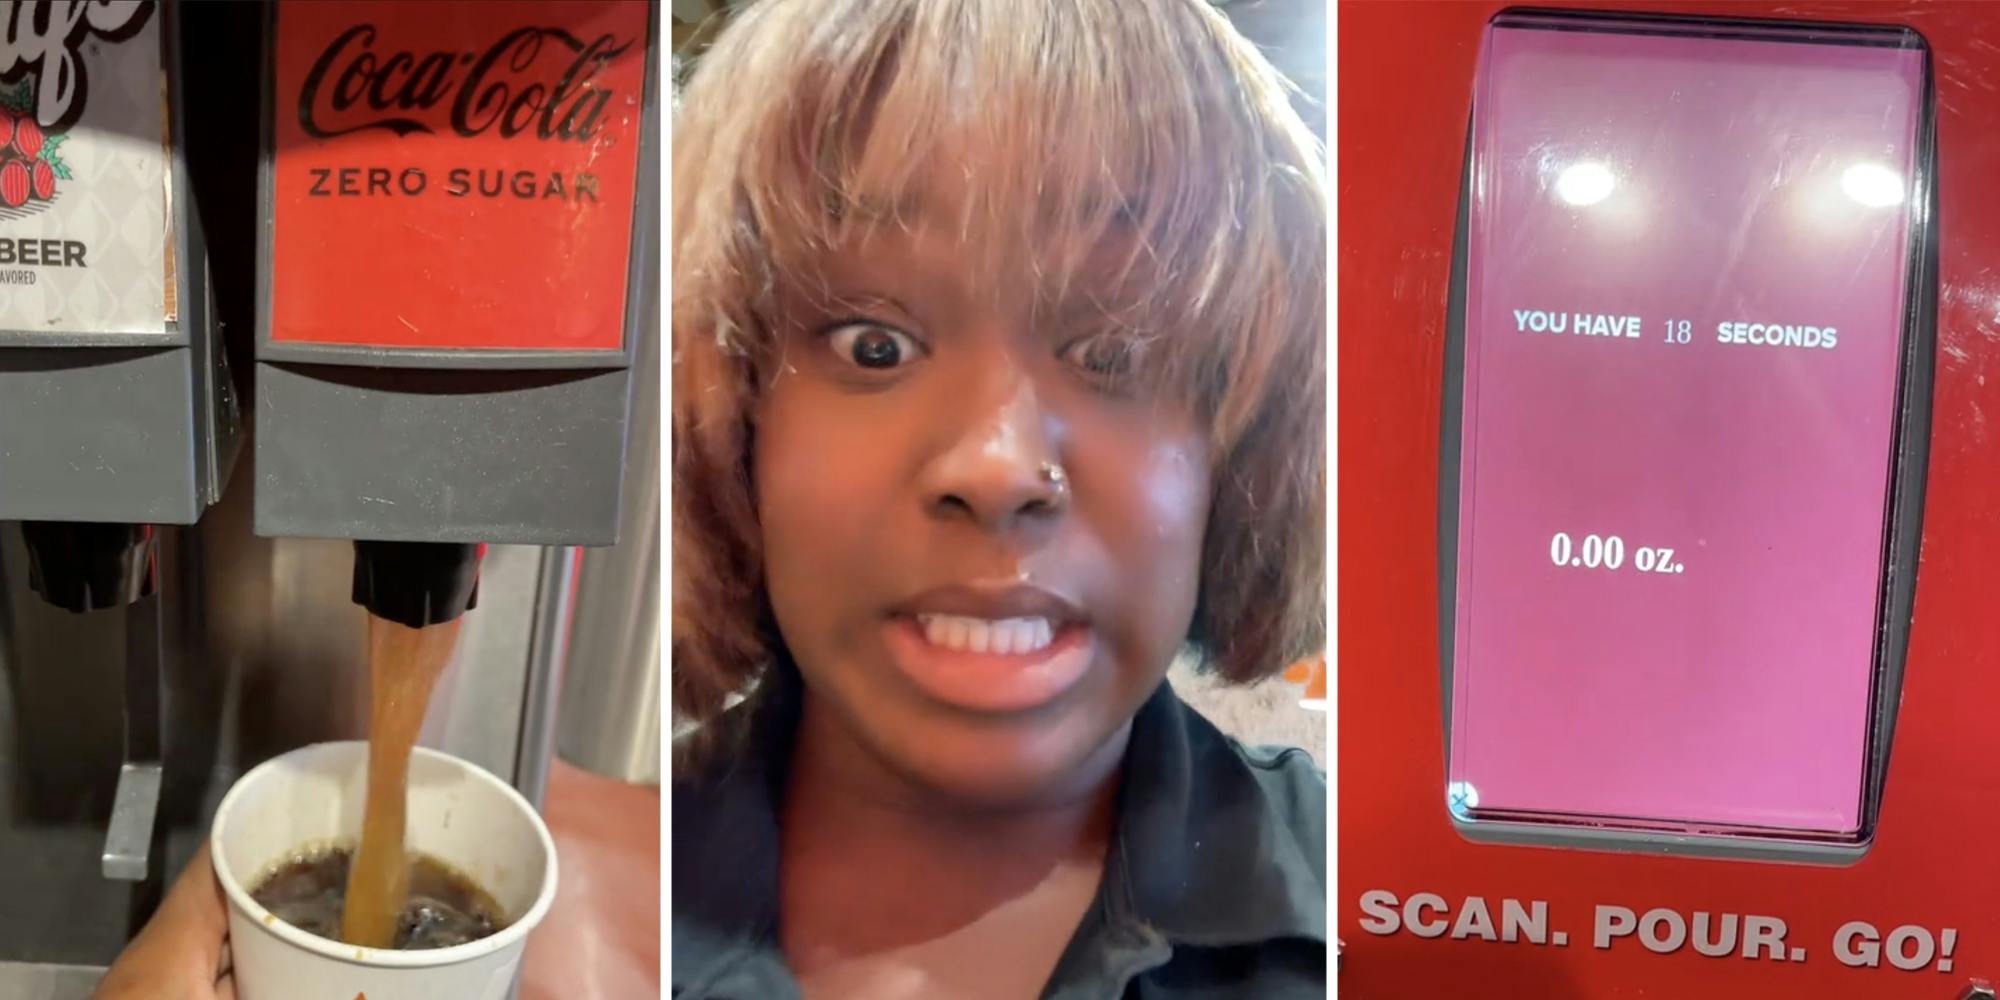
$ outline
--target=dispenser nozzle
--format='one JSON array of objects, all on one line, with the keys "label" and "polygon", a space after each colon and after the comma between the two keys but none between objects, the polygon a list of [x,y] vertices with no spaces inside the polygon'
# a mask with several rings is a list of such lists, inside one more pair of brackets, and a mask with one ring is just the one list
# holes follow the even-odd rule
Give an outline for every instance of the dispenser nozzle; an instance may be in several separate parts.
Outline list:
[{"label": "dispenser nozzle", "polygon": [[51,604],[76,613],[127,606],[155,592],[156,556],[153,526],[145,524],[29,521],[21,524],[29,560],[29,586]]},{"label": "dispenser nozzle", "polygon": [[452,621],[477,605],[478,571],[486,546],[477,544],[367,541],[356,540],[352,600],[377,617],[417,629]]}]

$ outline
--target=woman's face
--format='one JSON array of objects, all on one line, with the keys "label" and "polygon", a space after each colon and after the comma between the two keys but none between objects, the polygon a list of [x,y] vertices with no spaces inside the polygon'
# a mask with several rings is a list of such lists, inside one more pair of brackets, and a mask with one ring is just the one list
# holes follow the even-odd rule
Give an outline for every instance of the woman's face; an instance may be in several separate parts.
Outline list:
[{"label": "woman's face", "polygon": [[994,278],[969,275],[954,241],[940,228],[911,228],[885,227],[869,241],[829,256],[821,283],[787,292],[779,373],[765,390],[757,415],[754,469],[768,589],[784,639],[806,679],[816,710],[877,762],[935,792],[974,804],[1018,803],[1052,792],[1096,755],[1115,751],[1114,740],[1160,680],[1190,626],[1211,483],[1205,430],[1185,407],[1115,382],[1128,357],[1095,309],[1037,301],[1033,288],[995,289]]}]

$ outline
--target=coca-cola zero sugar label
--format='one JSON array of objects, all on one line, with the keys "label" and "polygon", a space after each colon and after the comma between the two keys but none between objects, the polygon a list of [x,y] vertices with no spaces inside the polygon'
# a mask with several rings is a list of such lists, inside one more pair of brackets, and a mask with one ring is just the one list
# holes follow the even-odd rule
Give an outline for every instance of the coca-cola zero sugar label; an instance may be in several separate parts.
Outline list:
[{"label": "coca-cola zero sugar label", "polygon": [[647,49],[648,6],[645,2],[284,2],[277,8],[271,164],[272,222],[270,336],[273,342],[403,348],[617,351],[622,345]]},{"label": "coca-cola zero sugar label", "polygon": [[158,11],[154,0],[90,0],[86,2],[0,0],[0,331],[36,333],[164,333],[173,312],[167,100]]}]

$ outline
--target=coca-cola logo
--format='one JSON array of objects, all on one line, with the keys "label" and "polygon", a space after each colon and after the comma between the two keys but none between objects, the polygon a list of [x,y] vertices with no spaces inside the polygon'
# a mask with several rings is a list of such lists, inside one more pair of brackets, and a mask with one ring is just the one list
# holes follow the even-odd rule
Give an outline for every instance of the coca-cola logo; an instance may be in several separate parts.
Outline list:
[{"label": "coca-cola logo", "polygon": [[81,54],[82,45],[91,37],[114,43],[131,37],[142,29],[154,8],[154,0],[13,0],[0,7],[0,22],[4,22],[4,32],[0,32],[0,84],[14,84],[25,76],[32,76],[36,99],[33,115],[40,128],[52,132],[66,131],[81,117],[87,104],[88,78]]},{"label": "coca-cola logo", "polygon": [[422,113],[448,106],[447,126],[460,137],[473,137],[494,130],[507,139],[531,130],[541,140],[588,142],[596,132],[613,92],[592,83],[605,66],[632,47],[607,34],[588,42],[559,27],[524,27],[511,31],[483,51],[435,51],[421,56],[408,50],[381,53],[375,49],[378,33],[373,24],[356,24],[337,36],[313,63],[300,89],[297,120],[305,133],[321,140],[379,128],[399,136],[436,131]]}]

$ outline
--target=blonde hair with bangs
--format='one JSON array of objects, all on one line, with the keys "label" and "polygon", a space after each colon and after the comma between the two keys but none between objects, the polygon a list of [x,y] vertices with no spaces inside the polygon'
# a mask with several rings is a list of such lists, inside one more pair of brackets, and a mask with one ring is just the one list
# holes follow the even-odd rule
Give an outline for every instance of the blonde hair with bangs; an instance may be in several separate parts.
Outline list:
[{"label": "blonde hair with bangs", "polygon": [[[782,280],[812,273],[828,251],[882,224],[908,224],[911,207],[948,205],[975,274],[1025,267],[1046,290],[1095,283],[1138,292],[1120,319],[1158,346],[1156,373],[1183,391],[1209,426],[1215,474],[1192,642],[1207,665],[1232,681],[1253,682],[1321,649],[1324,641],[1326,197],[1322,148],[1288,102],[1287,86],[1266,60],[1203,0],[761,0],[747,7],[703,56],[675,111],[672,209],[673,505],[672,693],[677,721],[706,723],[784,653],[765,593],[750,463],[756,398],[774,375],[776,312]],[[963,168],[966,184],[952,193],[923,190],[938,162]],[[1108,247],[1119,250],[1108,276],[1083,264]]]}]

